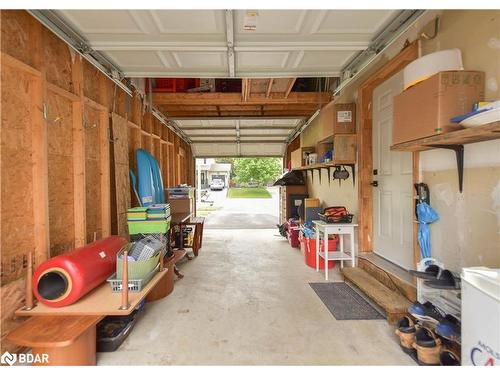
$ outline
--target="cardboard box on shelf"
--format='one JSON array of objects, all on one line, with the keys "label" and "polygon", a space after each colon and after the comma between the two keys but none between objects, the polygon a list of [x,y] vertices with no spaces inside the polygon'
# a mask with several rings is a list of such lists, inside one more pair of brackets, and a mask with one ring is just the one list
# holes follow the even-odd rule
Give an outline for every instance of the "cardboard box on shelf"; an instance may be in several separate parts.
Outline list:
[{"label": "cardboard box on shelf", "polygon": [[187,213],[192,212],[192,198],[179,198],[177,199],[170,199],[169,201],[171,213]]},{"label": "cardboard box on shelf", "polygon": [[304,206],[307,210],[307,208],[316,207],[320,207],[320,199],[318,198],[305,198],[304,201]]},{"label": "cardboard box on shelf", "polygon": [[413,86],[394,97],[394,105],[392,139],[393,145],[438,134],[463,129],[460,125],[449,122],[452,117],[469,112],[475,102],[484,101],[484,73],[477,71],[446,71],[437,74]]},{"label": "cardboard box on shelf", "polygon": [[305,160],[306,160],[307,155],[308,155],[315,152],[315,147],[301,147],[291,153],[291,163],[292,169],[295,168],[299,167],[304,166],[307,164]]},{"label": "cardboard box on shelf", "polygon": [[356,134],[339,134],[333,136],[333,162],[340,164],[356,164],[357,146],[357,138]]},{"label": "cardboard box on shelf", "polygon": [[333,112],[333,134],[351,134],[356,132],[356,108],[355,103],[346,103],[342,104],[335,104]]}]

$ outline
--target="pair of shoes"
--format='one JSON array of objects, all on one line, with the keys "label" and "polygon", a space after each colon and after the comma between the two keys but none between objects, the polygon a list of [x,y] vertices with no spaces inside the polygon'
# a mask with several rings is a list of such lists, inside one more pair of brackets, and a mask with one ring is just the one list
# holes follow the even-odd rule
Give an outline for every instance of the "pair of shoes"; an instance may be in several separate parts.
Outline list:
[{"label": "pair of shoes", "polygon": [[415,339],[415,334],[417,327],[418,327],[410,316],[401,317],[397,323],[397,328],[394,333],[399,337],[400,341],[400,345],[403,351],[408,354],[415,354],[416,352],[413,346]]},{"label": "pair of shoes", "polygon": [[458,319],[451,315],[447,314],[444,318],[440,320],[436,327],[435,332],[440,336],[452,342],[457,343],[461,343],[461,325]]},{"label": "pair of shoes", "polygon": [[460,355],[455,352],[454,350],[450,349],[443,349],[440,354],[440,362],[441,366],[460,366],[461,362]]},{"label": "pair of shoes", "polygon": [[443,289],[460,290],[460,280],[457,276],[456,278],[450,270],[442,269],[436,265],[430,265],[423,271],[417,271],[411,270],[410,273],[416,277],[426,280],[424,283],[426,286],[437,289]]},{"label": "pair of shoes", "polygon": [[415,335],[415,341],[413,346],[417,353],[417,357],[419,365],[440,365],[440,357],[442,346],[441,340],[438,338],[432,330],[426,327],[421,326],[416,330]]},{"label": "pair of shoes", "polygon": [[426,302],[422,304],[417,301],[408,308],[408,312],[413,315],[417,319],[426,322],[432,323],[436,325],[444,318],[444,316],[439,309],[430,302]]}]

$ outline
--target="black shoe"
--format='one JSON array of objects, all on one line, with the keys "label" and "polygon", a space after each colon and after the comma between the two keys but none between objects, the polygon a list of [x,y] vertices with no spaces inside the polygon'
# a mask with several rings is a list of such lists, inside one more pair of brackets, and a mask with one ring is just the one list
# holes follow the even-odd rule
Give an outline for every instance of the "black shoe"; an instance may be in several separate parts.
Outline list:
[{"label": "black shoe", "polygon": [[443,270],[436,279],[432,280],[428,280],[424,282],[425,286],[437,289],[443,289],[460,290],[460,283],[459,279],[454,276],[451,271],[447,270]]},{"label": "black shoe", "polygon": [[440,267],[436,265],[430,265],[423,271],[410,270],[409,272],[410,274],[415,276],[415,277],[423,279],[430,280],[436,279],[441,271]]},{"label": "black shoe", "polygon": [[444,318],[444,316],[437,307],[430,302],[426,302],[423,304],[416,302],[408,308],[408,312],[418,319],[418,320],[430,322],[437,324]]}]

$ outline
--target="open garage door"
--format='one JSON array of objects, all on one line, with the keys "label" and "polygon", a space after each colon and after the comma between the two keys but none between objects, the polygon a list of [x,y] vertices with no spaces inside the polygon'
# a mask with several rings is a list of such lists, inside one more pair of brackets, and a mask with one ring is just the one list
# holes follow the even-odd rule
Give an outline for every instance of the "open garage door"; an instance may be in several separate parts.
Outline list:
[{"label": "open garage door", "polygon": [[302,119],[293,119],[225,119],[199,120],[193,119],[176,121],[179,126],[191,140],[194,154],[201,157],[244,156],[283,156],[285,143],[298,126],[302,125]]}]

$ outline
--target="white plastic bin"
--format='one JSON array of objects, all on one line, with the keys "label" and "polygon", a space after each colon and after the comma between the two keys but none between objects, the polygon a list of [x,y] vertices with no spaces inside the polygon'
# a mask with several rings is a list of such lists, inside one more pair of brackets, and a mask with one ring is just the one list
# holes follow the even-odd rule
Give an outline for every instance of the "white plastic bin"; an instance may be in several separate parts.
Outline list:
[{"label": "white plastic bin", "polygon": [[477,366],[492,365],[500,365],[500,269],[491,269],[483,267],[475,267],[471,268],[464,268],[461,275],[462,281],[462,365],[473,365]]}]

